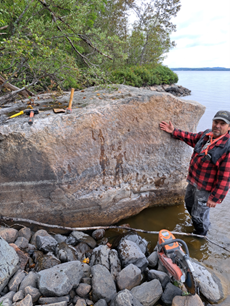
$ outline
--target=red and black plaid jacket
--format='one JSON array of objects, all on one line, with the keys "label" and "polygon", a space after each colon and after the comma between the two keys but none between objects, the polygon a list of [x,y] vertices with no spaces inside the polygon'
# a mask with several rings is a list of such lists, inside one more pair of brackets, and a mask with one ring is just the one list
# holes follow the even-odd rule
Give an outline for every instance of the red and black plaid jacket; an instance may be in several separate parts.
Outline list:
[{"label": "red and black plaid jacket", "polygon": [[[193,152],[190,163],[187,179],[191,184],[196,186],[200,189],[206,190],[211,192],[209,199],[215,202],[221,203],[227,194],[230,187],[230,154],[229,152],[222,155],[215,164],[210,160],[202,161],[203,156],[199,156],[199,153]],[[175,129],[172,135],[174,139],[175,138],[183,141],[192,147],[194,147],[203,134],[204,132],[195,133],[191,133]],[[227,143],[227,142],[230,137],[230,135],[227,133],[224,137],[209,147],[210,150],[215,146],[223,145]],[[209,140],[209,136],[204,136],[204,144]]]}]

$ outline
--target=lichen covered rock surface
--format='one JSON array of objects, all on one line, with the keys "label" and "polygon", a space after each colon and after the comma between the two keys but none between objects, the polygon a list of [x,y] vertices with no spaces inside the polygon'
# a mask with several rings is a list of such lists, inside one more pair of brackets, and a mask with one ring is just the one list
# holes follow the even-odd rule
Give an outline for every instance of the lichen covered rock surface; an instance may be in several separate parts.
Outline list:
[{"label": "lichen covered rock surface", "polygon": [[[185,130],[195,131],[199,120],[204,112],[204,107],[196,102],[179,99],[170,94],[120,85],[115,87],[101,89],[92,87],[82,91],[76,91],[74,95],[72,114],[56,113],[45,108],[45,104],[49,103],[49,98],[36,98],[34,102],[41,112],[35,116],[33,125],[28,125],[28,116],[23,115],[7,121],[2,120],[0,128],[0,191],[0,206],[2,215],[12,217],[21,217],[43,222],[69,226],[82,226],[105,225],[115,223],[122,219],[138,213],[145,208],[155,205],[169,205],[178,203],[182,200],[185,186],[187,169],[191,153],[191,149],[183,143],[174,139],[159,129],[159,122],[163,120],[167,121],[171,120],[175,126]],[[60,97],[56,98],[56,104],[67,105],[69,98],[69,92]]]}]

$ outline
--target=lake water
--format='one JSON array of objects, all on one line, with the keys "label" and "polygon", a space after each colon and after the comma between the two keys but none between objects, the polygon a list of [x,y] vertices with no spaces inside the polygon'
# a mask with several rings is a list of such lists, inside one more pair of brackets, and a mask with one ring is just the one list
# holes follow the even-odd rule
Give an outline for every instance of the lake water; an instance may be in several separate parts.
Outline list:
[{"label": "lake water", "polygon": [[211,127],[213,117],[218,110],[230,110],[230,71],[175,71],[179,78],[178,84],[183,86],[191,90],[192,94],[190,96],[184,97],[184,99],[197,101],[206,107],[206,110],[199,123],[197,129],[199,131],[201,131]]},{"label": "lake water", "polygon": [[[228,287],[225,300],[217,305],[226,306],[230,305],[230,213],[230,191],[223,203],[210,211],[210,219],[212,224],[207,236],[212,242],[202,239],[183,236],[177,236],[177,238],[183,239],[188,245],[191,257],[196,259],[205,264],[218,274],[219,272],[224,278],[224,280]],[[177,72],[179,79],[178,84],[192,90],[192,95],[182,98],[196,101],[206,106],[206,110],[198,125],[197,130],[201,131],[211,127],[212,123],[212,119],[218,110],[230,110],[230,72],[183,71]],[[183,205],[169,207],[157,207],[144,210],[139,214],[118,223],[120,224],[129,223],[132,228],[137,228],[149,231],[158,231],[165,228],[171,231],[183,232],[188,233],[192,232],[193,228],[190,217]],[[157,242],[157,235],[149,234],[139,234],[150,242],[153,248]],[[229,251],[227,251],[219,246],[226,247]],[[214,243],[220,244],[220,246],[215,245]]]}]

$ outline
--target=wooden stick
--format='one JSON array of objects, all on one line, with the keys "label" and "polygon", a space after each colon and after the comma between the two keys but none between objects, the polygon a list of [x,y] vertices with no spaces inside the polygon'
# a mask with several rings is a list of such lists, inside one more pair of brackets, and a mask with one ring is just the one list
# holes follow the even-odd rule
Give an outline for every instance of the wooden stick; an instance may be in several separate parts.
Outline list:
[{"label": "wooden stick", "polygon": [[[138,232],[150,234],[159,234],[159,231],[150,231],[139,229],[123,226],[104,226],[84,227],[67,227],[43,223],[36,221],[28,219],[7,217],[0,215],[0,220],[14,222],[20,222],[27,223],[40,226],[54,229],[58,229],[72,231],[84,231],[100,229],[106,229],[104,230],[111,229],[123,229],[125,230]],[[210,242],[229,252],[230,252],[230,250],[224,247],[209,239],[207,236],[199,235],[192,233],[185,233],[181,232],[171,231],[172,234],[179,235],[196,237],[205,239]]]},{"label": "wooden stick", "polygon": [[2,86],[11,90],[12,91],[18,92],[21,95],[26,98],[33,95],[34,94],[25,87],[22,89],[19,88],[15,86],[10,83],[4,78],[0,75],[0,84],[2,84]]}]

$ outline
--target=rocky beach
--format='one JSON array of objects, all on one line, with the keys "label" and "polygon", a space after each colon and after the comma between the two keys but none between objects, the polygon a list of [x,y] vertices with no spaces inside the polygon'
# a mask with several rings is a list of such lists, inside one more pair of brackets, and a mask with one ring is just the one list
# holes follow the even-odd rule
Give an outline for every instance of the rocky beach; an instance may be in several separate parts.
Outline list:
[{"label": "rocky beach", "polygon": [[[68,234],[52,234],[42,229],[32,232],[28,226],[18,229],[1,226],[0,231],[0,255],[1,259],[0,266],[0,302],[2,306],[31,306],[39,305],[62,306],[89,306],[93,305],[100,306],[126,306],[130,305],[141,306],[165,305],[182,306],[195,306],[204,305],[199,295],[189,295],[183,284],[173,282],[158,260],[158,254],[150,244],[135,232],[121,230],[117,231],[117,239],[112,242],[105,236],[105,230],[100,229],[89,232],[73,231]],[[199,293],[206,301],[205,306],[209,303],[216,303],[224,298],[224,285],[217,275],[202,264],[193,259],[194,276],[199,288]]]},{"label": "rocky beach", "polygon": [[160,85],[150,86],[144,87],[152,91],[160,92],[164,92],[169,93],[177,97],[182,97],[191,95],[191,90],[182,86],[177,84],[172,84],[170,85],[166,84],[162,84],[164,85]]}]

